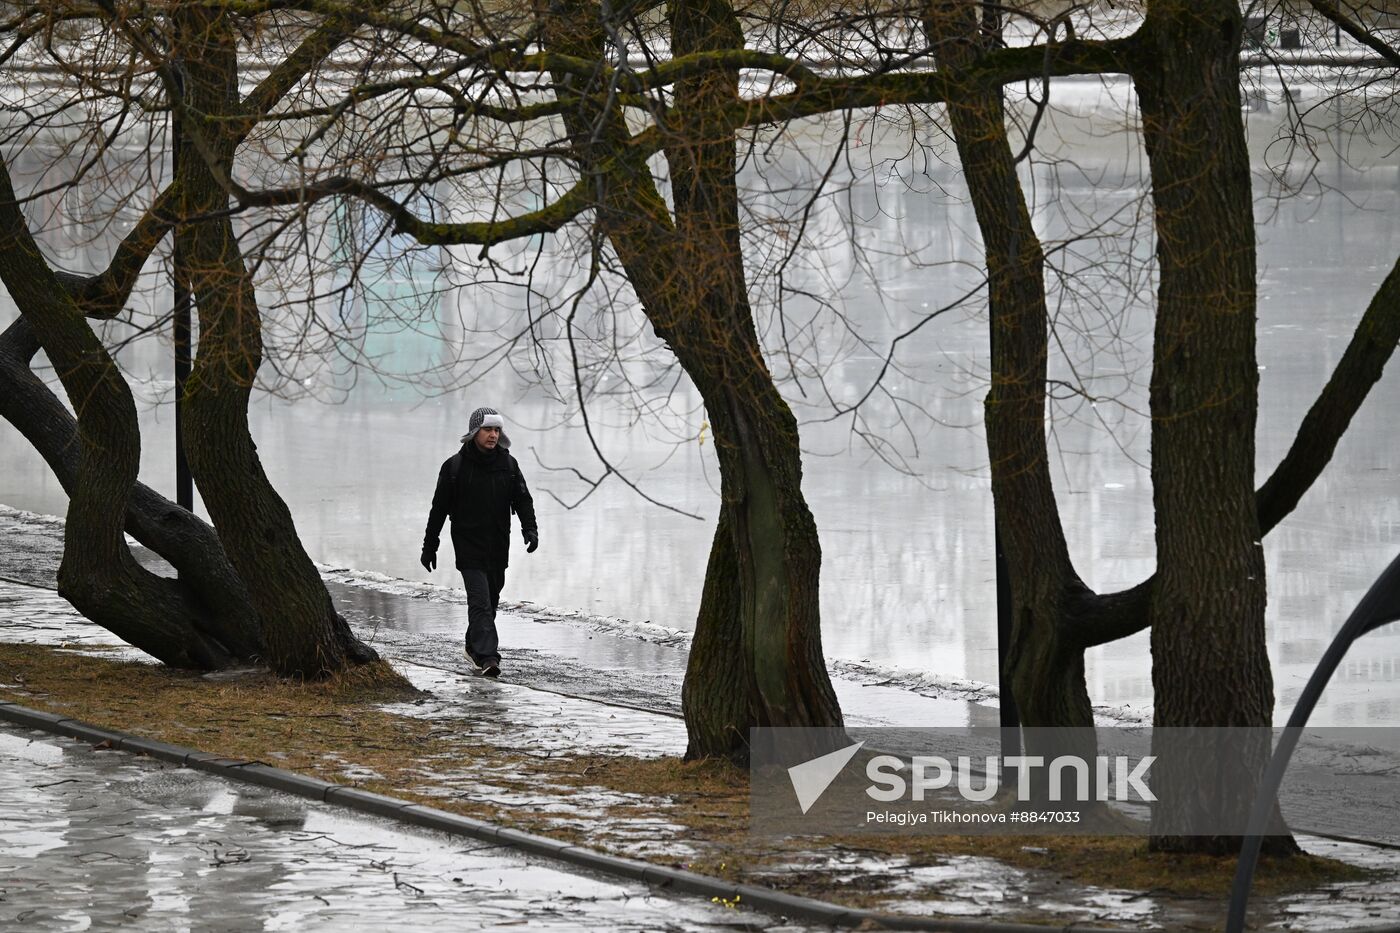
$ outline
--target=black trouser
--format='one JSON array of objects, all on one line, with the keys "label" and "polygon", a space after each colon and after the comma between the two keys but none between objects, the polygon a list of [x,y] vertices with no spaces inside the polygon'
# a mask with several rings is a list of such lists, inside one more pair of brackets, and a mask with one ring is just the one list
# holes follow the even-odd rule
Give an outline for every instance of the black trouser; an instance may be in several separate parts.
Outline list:
[{"label": "black trouser", "polygon": [[477,664],[499,663],[498,638],[495,622],[496,611],[505,576],[504,569],[461,568],[468,599],[468,624],[465,639],[468,654]]}]

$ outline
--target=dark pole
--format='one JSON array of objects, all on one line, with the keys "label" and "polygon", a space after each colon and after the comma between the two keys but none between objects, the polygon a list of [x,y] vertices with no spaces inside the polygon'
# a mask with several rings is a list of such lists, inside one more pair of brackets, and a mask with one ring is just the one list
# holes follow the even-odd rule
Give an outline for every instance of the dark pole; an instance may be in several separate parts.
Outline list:
[{"label": "dark pole", "polygon": [[1365,634],[1400,618],[1400,557],[1397,557],[1375,581],[1328,648],[1301,694],[1269,763],[1254,802],[1233,885],[1226,928],[1227,933],[1244,933],[1248,898],[1263,841],[1284,774],[1305,726],[1324,689],[1353,642]]},{"label": "dark pole", "polygon": [[[178,505],[189,511],[193,512],[193,483],[184,449],[183,400],[185,385],[191,369],[191,302],[184,259],[180,248],[177,230],[172,233],[172,300],[175,396],[176,500]],[[173,101],[170,116],[172,178],[178,178],[183,140],[182,126],[178,111],[179,101]],[[182,90],[183,73],[177,63],[174,72],[177,86]]]},{"label": "dark pole", "polygon": [[998,527],[995,533],[995,558],[998,658],[998,681],[1002,760],[1021,753],[1019,711],[1005,670],[1012,625],[1012,600],[1009,576]]}]

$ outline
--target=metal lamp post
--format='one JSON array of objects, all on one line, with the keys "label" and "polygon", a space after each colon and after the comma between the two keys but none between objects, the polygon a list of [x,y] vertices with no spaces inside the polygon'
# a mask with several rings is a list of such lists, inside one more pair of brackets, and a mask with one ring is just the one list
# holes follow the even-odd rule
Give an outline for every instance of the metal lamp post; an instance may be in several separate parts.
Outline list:
[{"label": "metal lamp post", "polygon": [[1269,763],[1254,802],[1233,885],[1226,928],[1227,933],[1243,933],[1250,889],[1260,855],[1262,843],[1284,774],[1306,724],[1324,689],[1350,647],[1358,638],[1382,626],[1400,619],[1400,557],[1397,557],[1377,579],[1362,599],[1326,651],[1301,694]]},{"label": "metal lamp post", "polygon": [[[193,484],[184,447],[183,414],[183,397],[185,385],[191,369],[191,297],[186,279],[184,258],[179,244],[178,231],[172,231],[172,302],[174,369],[176,479],[176,499],[178,506],[193,512]],[[177,62],[172,70],[176,87],[181,91],[179,98],[171,102],[170,121],[171,168],[172,180],[178,179],[183,142],[183,133],[178,107],[183,91],[183,71]]]}]

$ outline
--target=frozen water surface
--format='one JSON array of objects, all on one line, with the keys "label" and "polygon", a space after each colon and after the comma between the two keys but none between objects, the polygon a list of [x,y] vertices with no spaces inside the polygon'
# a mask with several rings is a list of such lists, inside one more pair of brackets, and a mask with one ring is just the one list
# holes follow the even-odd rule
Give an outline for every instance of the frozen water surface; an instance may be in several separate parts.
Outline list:
[{"label": "frozen water surface", "polygon": [[[549,495],[573,502],[584,489],[557,465],[598,474],[579,424],[505,365],[449,396],[362,379],[339,404],[263,399],[253,406],[253,430],[268,471],[289,504],[310,554],[328,566],[446,589],[461,588],[444,542],[437,573],[425,574],[416,561],[437,464],[454,450],[468,411],[485,402],[503,410],[540,513],[542,549],[528,557],[517,544],[504,597],[675,631],[692,628],[717,507],[713,442],[690,384],[677,385],[667,428],[638,425],[599,393],[592,423],[607,454],[658,499],[705,517],[703,523],[649,505],[612,480],[571,511]],[[883,466],[849,431],[849,420],[825,424],[814,386],[784,388],[804,424],[805,488],[823,538],[823,646],[834,664],[863,666],[869,682],[993,683],[996,678],[991,514],[981,413],[987,363],[986,323],[975,315],[950,313],[902,344],[892,389],[927,411],[901,436],[890,410],[871,410],[871,424],[902,444],[908,475]],[[1284,454],[1301,417],[1344,350],[1352,328],[1400,250],[1400,176],[1385,142],[1343,136],[1319,109],[1319,163],[1302,196],[1277,202],[1267,178],[1280,149],[1268,147],[1286,112],[1268,85],[1249,116],[1259,218],[1260,480]],[[845,402],[864,394],[890,338],[967,287],[980,263],[973,216],[955,169],[932,160],[907,161],[908,135],[872,123],[851,165],[867,167],[846,194],[816,202],[807,227],[809,243],[788,272],[791,287],[830,297],[876,349],[838,351],[840,326],[815,325],[828,385]],[[1055,376],[1069,378],[1071,362],[1094,402],[1076,396],[1055,411],[1055,478],[1072,552],[1088,584],[1104,591],[1129,586],[1151,572],[1154,557],[1145,404],[1151,332],[1150,288],[1122,302],[1123,282],[1110,276],[1057,304],[1067,356],[1054,362]],[[1400,545],[1400,499],[1394,495],[1397,370],[1393,364],[1357,417],[1328,469],[1294,514],[1265,539],[1269,578],[1268,636],[1282,721],[1335,628]],[[1039,165],[1027,176],[1047,238],[1095,221],[1132,216],[1145,164],[1122,108],[1131,96],[1125,83],[1056,82],[1057,113],[1041,127],[1037,143],[1062,162]],[[527,304],[518,291],[467,285],[429,303],[416,330],[371,334],[372,349],[393,372],[415,373],[490,345],[480,332],[519,319]],[[1400,722],[1400,630],[1377,631],[1344,665],[1317,712],[1318,724],[1356,725]],[[132,342],[119,355],[142,400],[143,480],[166,491],[174,485],[168,344],[147,338]],[[1144,710],[1152,704],[1146,634],[1090,651],[1088,686],[1096,703]],[[0,424],[0,504],[63,515],[67,499],[41,460],[8,425]],[[77,270],[104,264],[106,252],[55,198],[48,244]],[[779,184],[810,182],[825,140],[807,126],[801,145],[769,149],[762,169]],[[386,295],[405,295],[460,259],[438,252],[397,270],[352,311],[362,321]],[[538,266],[541,292],[564,294],[580,279],[564,248],[548,240]],[[610,641],[617,669],[671,677],[676,667],[661,654]],[[887,716],[911,723],[976,718],[976,709],[893,704]],[[751,174],[744,179],[753,216],[788,211]],[[164,281],[155,271],[133,303],[157,311],[169,303]],[[429,618],[396,615],[384,625],[461,625],[460,609]],[[338,378],[309,367],[303,386],[336,397]],[[553,635],[527,625],[517,646],[546,646]],[[754,293],[763,320],[774,311],[770,283]],[[1105,339],[1091,365],[1080,329]],[[1091,253],[1084,263],[1111,274],[1115,257]],[[643,377],[669,362],[658,353],[635,365]],[[799,320],[816,311],[790,295],[786,308]],[[861,255],[842,235],[851,224],[869,253]],[[13,168],[22,186],[41,160]],[[1141,261],[1152,244],[1145,232],[1133,241]],[[0,327],[16,313],[0,295]],[[769,243],[754,237],[755,269]],[[1344,146],[1345,162],[1325,144]]]}]

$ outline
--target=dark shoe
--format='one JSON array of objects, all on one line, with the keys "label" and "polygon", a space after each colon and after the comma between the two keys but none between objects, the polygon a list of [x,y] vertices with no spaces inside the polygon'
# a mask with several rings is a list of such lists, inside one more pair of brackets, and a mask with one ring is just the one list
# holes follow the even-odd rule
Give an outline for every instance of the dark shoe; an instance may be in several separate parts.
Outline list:
[{"label": "dark shoe", "polygon": [[481,669],[482,675],[489,678],[498,678],[500,674],[500,669],[497,662],[487,662]]}]

